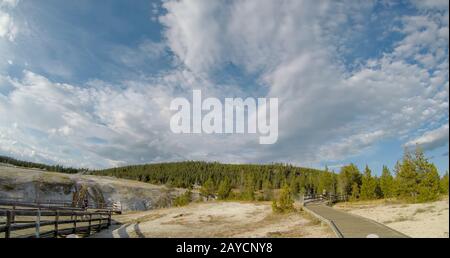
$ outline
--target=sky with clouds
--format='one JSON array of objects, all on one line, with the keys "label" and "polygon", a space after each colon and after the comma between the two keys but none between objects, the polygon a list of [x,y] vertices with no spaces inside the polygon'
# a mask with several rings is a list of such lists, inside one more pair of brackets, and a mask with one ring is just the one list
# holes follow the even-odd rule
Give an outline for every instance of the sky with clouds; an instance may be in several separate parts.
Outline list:
[{"label": "sky with clouds", "polygon": [[[154,0],[116,1],[0,0],[0,154],[33,161],[79,167],[100,168],[130,164],[187,160],[202,160],[241,163],[287,162],[302,166],[338,169],[343,164],[353,162],[362,167],[367,163],[378,175],[383,164],[393,167],[405,148],[420,144],[442,173],[448,169],[449,127],[449,6],[447,0],[373,1],[248,0],[244,1],[177,0],[158,1]],[[191,97],[193,89],[201,89],[204,97],[277,97],[279,101],[279,139],[274,145],[260,145],[256,135],[176,135],[170,131],[170,101],[176,97]]]}]

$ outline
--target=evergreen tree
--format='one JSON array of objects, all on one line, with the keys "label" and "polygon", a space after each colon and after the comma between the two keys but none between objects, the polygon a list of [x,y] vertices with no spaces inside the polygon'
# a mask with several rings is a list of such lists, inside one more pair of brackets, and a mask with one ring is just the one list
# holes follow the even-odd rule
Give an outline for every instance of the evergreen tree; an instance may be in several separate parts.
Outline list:
[{"label": "evergreen tree", "polygon": [[449,174],[447,170],[445,174],[440,180],[440,193],[448,195],[449,193]]},{"label": "evergreen tree", "polygon": [[376,198],[376,189],[377,185],[376,184],[376,180],[372,177],[371,172],[371,171],[367,165],[366,165],[364,174],[362,178],[362,183],[360,191],[360,198],[363,200],[371,200]]},{"label": "evergreen tree", "polygon": [[297,198],[298,196],[298,194],[300,190],[299,181],[298,183],[297,177],[293,177],[289,180],[290,182],[290,190],[292,197]]},{"label": "evergreen tree", "polygon": [[402,161],[396,165],[396,176],[395,180],[396,184],[396,191],[398,196],[403,199],[412,200],[416,200],[418,194],[418,190],[419,176],[416,170],[416,165],[414,159],[409,151],[405,150],[405,152]]},{"label": "evergreen tree", "polygon": [[184,206],[188,204],[192,201],[192,193],[190,189],[183,194],[174,199],[174,206]]},{"label": "evergreen tree", "polygon": [[334,195],[336,193],[336,189],[337,181],[334,173],[325,171],[319,176],[319,180],[318,191],[320,194]]},{"label": "evergreen tree", "polygon": [[361,175],[358,169],[355,164],[349,164],[351,165],[343,166],[341,169],[338,179],[339,193],[350,196],[352,193],[353,184],[356,183],[358,187],[358,189],[361,184]]},{"label": "evergreen tree", "polygon": [[224,200],[228,198],[230,194],[231,190],[231,186],[228,177],[225,178],[225,179],[220,182],[218,189],[218,198],[222,200]]},{"label": "evergreen tree", "polygon": [[263,200],[267,201],[272,200],[273,196],[273,190],[271,182],[268,180],[264,180],[262,187],[263,196]]},{"label": "evergreen tree", "polygon": [[200,194],[205,197],[206,197],[207,200],[209,200],[209,198],[214,197],[215,191],[214,183],[212,179],[213,178],[208,178],[201,188],[200,190]]},{"label": "evergreen tree", "polygon": [[254,194],[255,190],[254,183],[254,177],[251,175],[246,177],[242,193],[241,194],[241,199],[251,201],[255,199],[255,195]]},{"label": "evergreen tree", "polygon": [[433,164],[427,164],[426,171],[423,171],[422,173],[420,182],[418,186],[418,201],[421,202],[434,201],[438,199],[439,198],[440,190],[440,178],[436,168]]},{"label": "evergreen tree", "polygon": [[294,201],[291,196],[290,188],[286,183],[283,188],[281,190],[280,195],[278,199],[278,202],[274,200],[272,204],[272,208],[274,212],[289,212],[294,210]]},{"label": "evergreen tree", "polygon": [[350,199],[353,201],[354,201],[358,200],[360,196],[360,192],[358,184],[355,181],[352,185],[351,195]]},{"label": "evergreen tree", "polygon": [[395,195],[394,183],[394,179],[389,170],[387,166],[383,166],[382,174],[380,178],[380,186],[383,198],[393,198]]}]

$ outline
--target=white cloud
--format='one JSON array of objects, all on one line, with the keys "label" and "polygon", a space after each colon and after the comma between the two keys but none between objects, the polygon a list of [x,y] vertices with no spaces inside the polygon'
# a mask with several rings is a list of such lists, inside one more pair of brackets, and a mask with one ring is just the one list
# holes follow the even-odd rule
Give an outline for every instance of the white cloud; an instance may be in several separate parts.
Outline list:
[{"label": "white cloud", "polygon": [[17,5],[19,1],[20,0],[0,0],[0,7],[13,7],[17,6]]},{"label": "white cloud", "polygon": [[139,44],[134,48],[119,46],[113,47],[112,51],[111,51],[116,60],[125,65],[131,67],[146,65],[146,61],[147,62],[158,60],[158,58],[162,56],[166,48],[165,44],[148,40],[145,40]]},{"label": "white cloud", "polygon": [[[258,151],[261,158],[284,159],[288,161],[315,161],[344,158],[358,153],[382,139],[388,137],[403,137],[426,123],[436,123],[447,116],[448,99],[444,97],[448,80],[448,25],[444,21],[449,13],[432,13],[408,17],[402,17],[400,31],[406,37],[396,44],[394,51],[388,52],[353,71],[349,71],[336,61],[337,50],[340,39],[336,35],[352,38],[362,25],[367,11],[371,12],[371,2],[358,3],[332,2],[286,1],[229,1],[227,5],[212,1],[168,1],[163,5],[169,13],[160,19],[167,28],[165,33],[169,45],[182,63],[197,74],[207,74],[212,70],[221,70],[224,64],[231,62],[246,71],[260,73],[259,82],[268,88],[267,96],[280,97],[280,140],[271,149]],[[354,30],[342,25],[352,19]],[[409,58],[415,58],[421,65],[410,63]],[[364,137],[367,135],[377,135],[377,137]]]},{"label": "white cloud", "polygon": [[447,9],[448,11],[449,6],[449,2],[446,0],[413,0],[412,2],[418,7],[424,9]]},{"label": "white cloud", "polygon": [[18,31],[18,28],[14,22],[14,21],[8,10],[15,7],[19,1],[15,0],[0,0],[0,38],[5,38],[9,40],[10,41],[14,41],[15,38]]},{"label": "white cloud", "polygon": [[[120,88],[100,81],[92,81],[81,87],[68,84],[53,83],[44,77],[25,70],[21,80],[2,78],[12,84],[14,88],[6,94],[0,94],[0,152],[37,161],[50,161],[72,166],[105,167],[129,163],[156,161],[181,160],[187,157],[194,159],[207,159],[216,158],[220,155],[223,160],[231,161],[244,160],[249,154],[238,154],[239,147],[245,145],[249,138],[243,136],[225,139],[217,136],[206,137],[173,135],[169,128],[170,112],[169,105],[176,88],[180,85],[196,85],[195,78],[190,77],[189,72],[178,71],[145,81],[124,81]],[[230,149],[234,149],[233,153],[224,155],[222,147],[230,143]],[[189,93],[190,89],[180,94]],[[194,144],[196,149],[191,149]]]},{"label": "white cloud", "polygon": [[446,124],[434,130],[433,130],[425,132],[423,135],[415,139],[408,141],[405,145],[405,147],[412,148],[410,147],[415,147],[417,145],[421,146],[423,149],[428,150],[432,150],[436,148],[444,146],[449,143],[449,126],[450,125]]},{"label": "white cloud", "polygon": [[[401,24],[395,29],[404,37],[394,45],[394,49],[362,62],[358,68],[350,69],[339,62],[346,40],[361,33],[366,15],[371,13],[372,2],[310,1],[165,1],[162,7],[167,10],[161,18],[167,45],[148,41],[138,46],[139,50],[123,49],[117,52],[117,59],[129,66],[140,65],[145,58],[156,57],[168,48],[175,55],[178,66],[174,70],[155,76],[126,81],[116,86],[95,79],[83,85],[60,84],[31,72],[25,72],[23,79],[0,78],[0,84],[9,85],[5,91],[0,88],[0,151],[10,153],[48,160],[76,166],[108,166],[129,163],[190,159],[217,160],[228,162],[292,162],[300,164],[313,164],[321,161],[340,160],[356,155],[389,137],[406,138],[425,125],[438,129],[448,116],[448,12],[425,12],[412,16],[398,17]],[[212,135],[173,135],[168,128],[171,114],[168,110],[170,99],[180,96],[189,97],[193,88],[201,88],[205,95],[220,97],[231,96],[242,96],[244,89],[212,80],[210,74],[221,70],[231,62],[245,73],[256,77],[258,91],[280,99],[279,139],[276,145],[262,146],[257,143],[257,137]],[[430,133],[425,139],[439,138]]]}]

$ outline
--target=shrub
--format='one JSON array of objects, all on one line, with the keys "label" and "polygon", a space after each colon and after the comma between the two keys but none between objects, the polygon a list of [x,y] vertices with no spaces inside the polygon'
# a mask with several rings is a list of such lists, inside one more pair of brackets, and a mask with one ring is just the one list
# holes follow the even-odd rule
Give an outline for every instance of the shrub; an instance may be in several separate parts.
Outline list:
[{"label": "shrub", "polygon": [[177,207],[188,205],[192,200],[192,194],[190,190],[188,190],[183,194],[179,196],[174,199],[174,206],[178,206]]},{"label": "shrub", "polygon": [[294,200],[292,198],[289,186],[285,185],[282,189],[280,195],[278,199],[278,203],[275,199],[272,203],[272,208],[274,212],[281,213],[290,212],[295,210],[293,204],[294,204]]}]

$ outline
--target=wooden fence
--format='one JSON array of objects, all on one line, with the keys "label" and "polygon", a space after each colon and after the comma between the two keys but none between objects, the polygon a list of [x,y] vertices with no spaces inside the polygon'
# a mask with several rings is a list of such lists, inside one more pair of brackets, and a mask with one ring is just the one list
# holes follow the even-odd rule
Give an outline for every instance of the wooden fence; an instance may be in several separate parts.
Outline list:
[{"label": "wooden fence", "polygon": [[333,195],[329,194],[327,195],[305,195],[303,198],[303,203],[313,202],[322,201],[320,202],[325,202],[330,205],[337,202],[346,201],[348,200],[348,197],[345,195]]},{"label": "wooden fence", "polygon": [[0,234],[3,234],[5,238],[18,237],[23,238],[62,237],[73,234],[88,236],[93,232],[108,228],[111,224],[111,216],[113,211],[108,209],[84,210],[80,208],[67,206],[45,205],[34,203],[22,203],[6,201],[0,201],[0,217],[5,219],[0,221]]},{"label": "wooden fence", "polygon": [[84,207],[79,206],[70,201],[56,200],[43,200],[45,201],[40,200],[31,202],[29,201],[25,201],[19,198],[2,198],[0,201],[0,206],[4,205],[11,206],[19,205],[22,207],[48,208],[49,209],[55,208],[60,209],[70,209],[74,210],[95,209],[99,209],[110,210],[114,213],[120,214],[122,211],[122,207],[120,202],[102,203],[91,203]]}]

